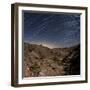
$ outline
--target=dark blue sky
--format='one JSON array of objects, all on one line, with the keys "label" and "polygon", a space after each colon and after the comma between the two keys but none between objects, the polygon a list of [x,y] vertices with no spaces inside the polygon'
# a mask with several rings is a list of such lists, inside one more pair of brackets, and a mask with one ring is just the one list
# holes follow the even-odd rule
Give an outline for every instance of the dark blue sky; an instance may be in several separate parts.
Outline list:
[{"label": "dark blue sky", "polygon": [[27,42],[37,44],[41,44],[52,48],[65,47],[69,47],[80,43],[80,14],[77,14],[63,13],[56,14],[52,13],[47,13],[35,12],[27,11],[23,11],[24,25],[24,42]]}]

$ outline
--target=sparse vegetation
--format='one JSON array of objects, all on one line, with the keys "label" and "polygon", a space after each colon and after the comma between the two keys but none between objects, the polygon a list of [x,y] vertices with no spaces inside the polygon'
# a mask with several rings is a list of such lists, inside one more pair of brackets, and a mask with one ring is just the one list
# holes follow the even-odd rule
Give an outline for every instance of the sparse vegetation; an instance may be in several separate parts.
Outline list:
[{"label": "sparse vegetation", "polygon": [[58,48],[50,49],[47,47],[42,46],[44,45],[40,45],[32,44],[24,43],[24,77],[32,77],[47,76],[53,76],[68,75],[79,75],[80,73],[80,45],[75,46],[68,48]]}]

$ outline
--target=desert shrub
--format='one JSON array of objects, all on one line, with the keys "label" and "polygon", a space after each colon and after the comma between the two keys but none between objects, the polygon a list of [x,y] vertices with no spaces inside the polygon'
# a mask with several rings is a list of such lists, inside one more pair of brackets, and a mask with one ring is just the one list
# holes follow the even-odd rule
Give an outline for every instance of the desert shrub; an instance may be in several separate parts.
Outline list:
[{"label": "desert shrub", "polygon": [[31,70],[34,72],[39,72],[40,71],[40,67],[36,65],[32,65],[34,66],[31,66]]}]

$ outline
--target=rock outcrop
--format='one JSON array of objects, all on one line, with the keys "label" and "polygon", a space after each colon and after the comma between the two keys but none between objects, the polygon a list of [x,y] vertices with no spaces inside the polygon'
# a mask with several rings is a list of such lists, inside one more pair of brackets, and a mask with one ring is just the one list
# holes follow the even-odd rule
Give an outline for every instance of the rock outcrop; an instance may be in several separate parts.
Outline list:
[{"label": "rock outcrop", "polygon": [[69,75],[79,75],[80,73],[80,45],[72,46],[74,47],[64,48],[55,48],[51,49],[42,45],[38,45],[34,44],[24,43],[24,77],[32,77],[47,76],[54,76]]}]

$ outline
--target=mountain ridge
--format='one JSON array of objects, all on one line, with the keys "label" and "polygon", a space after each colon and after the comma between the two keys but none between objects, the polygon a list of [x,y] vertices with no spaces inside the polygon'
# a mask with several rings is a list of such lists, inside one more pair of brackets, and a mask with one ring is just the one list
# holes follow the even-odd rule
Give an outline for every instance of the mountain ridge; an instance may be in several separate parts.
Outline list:
[{"label": "mountain ridge", "polygon": [[68,75],[76,75],[80,74],[80,46],[79,44],[75,46],[67,48],[54,48],[52,49],[42,45],[31,44],[29,43],[24,43],[24,77],[31,77],[46,76],[53,76]]}]

